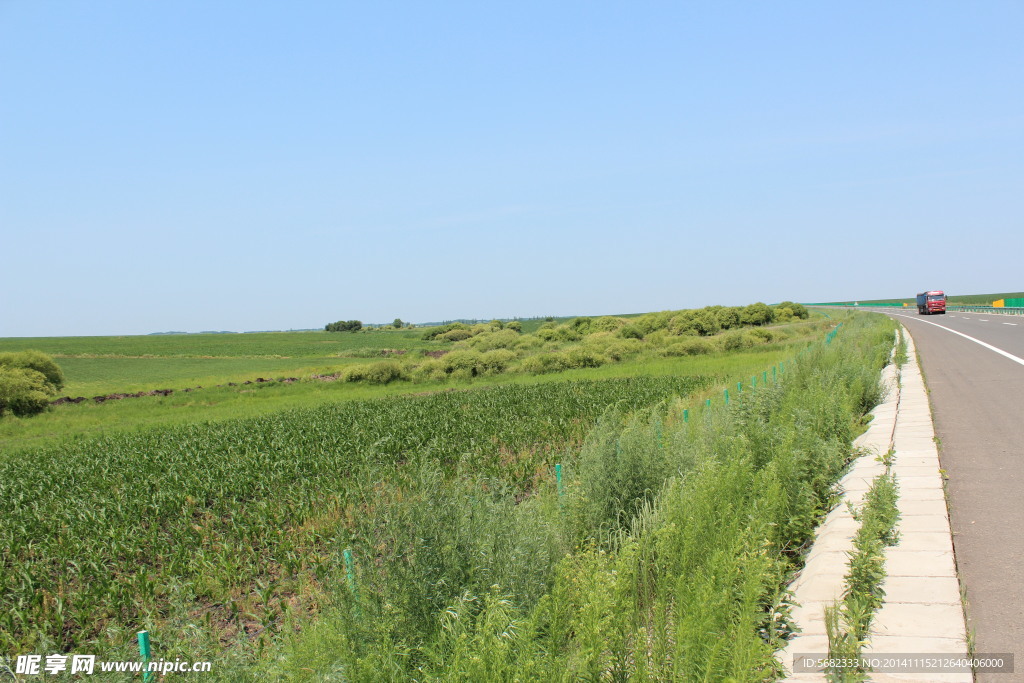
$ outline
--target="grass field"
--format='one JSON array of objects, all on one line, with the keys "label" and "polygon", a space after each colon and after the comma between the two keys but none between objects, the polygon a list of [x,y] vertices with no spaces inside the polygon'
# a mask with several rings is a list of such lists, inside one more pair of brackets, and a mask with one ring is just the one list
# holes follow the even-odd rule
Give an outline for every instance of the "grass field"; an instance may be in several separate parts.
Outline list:
[{"label": "grass field", "polygon": [[422,330],[376,330],[351,333],[305,332],[285,332],[230,334],[201,334],[30,338],[24,337],[0,339],[0,351],[36,349],[57,357],[194,358],[315,358],[332,356],[358,349],[411,348],[429,348],[436,345],[421,341]]}]

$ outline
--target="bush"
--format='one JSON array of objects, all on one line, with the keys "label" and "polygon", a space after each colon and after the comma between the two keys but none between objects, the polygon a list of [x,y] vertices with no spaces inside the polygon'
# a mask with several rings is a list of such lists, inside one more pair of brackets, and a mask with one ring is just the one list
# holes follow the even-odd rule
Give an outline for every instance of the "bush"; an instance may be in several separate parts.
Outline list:
[{"label": "bush", "polygon": [[618,331],[621,338],[628,339],[636,339],[638,340],[643,339],[643,332],[636,324],[627,324]]},{"label": "bush", "polygon": [[773,310],[764,303],[758,302],[744,307],[741,314],[741,322],[746,325],[763,325],[771,322],[773,318]]},{"label": "bush", "polygon": [[542,374],[562,371],[570,367],[568,359],[564,353],[544,353],[531,356],[524,360],[522,367],[525,371],[535,374]]},{"label": "bush", "polygon": [[776,307],[776,311],[781,312],[781,309],[788,309],[791,311],[792,317],[800,319],[806,319],[810,316],[808,310],[801,304],[788,301],[780,302]]},{"label": "bush", "polygon": [[744,331],[740,330],[735,330],[724,334],[718,338],[718,343],[721,349],[725,351],[731,351],[751,348],[754,344],[754,339]]},{"label": "bush", "polygon": [[454,329],[438,335],[433,338],[436,340],[450,342],[460,341],[474,337],[473,332],[467,329]]},{"label": "bush", "polygon": [[64,376],[61,369],[49,355],[35,350],[27,350],[25,351],[0,353],[0,366],[33,370],[43,375],[47,384],[56,392],[64,387]]},{"label": "bush", "polygon": [[709,340],[697,338],[689,338],[673,343],[662,350],[662,354],[666,356],[684,356],[708,354],[715,351],[715,347]]},{"label": "bush", "polygon": [[565,325],[559,326],[550,323],[546,323],[537,330],[536,336],[546,341],[562,342],[573,341],[578,341],[582,339],[581,333]]},{"label": "bush", "polygon": [[448,378],[443,363],[438,359],[429,358],[421,363],[411,370],[410,377],[414,382],[438,381]]},{"label": "bush", "polygon": [[635,339],[623,339],[607,345],[604,350],[604,354],[613,360],[617,361],[640,352],[643,347],[643,342]]},{"label": "bush", "polygon": [[721,328],[718,317],[711,311],[701,309],[695,312],[692,318],[691,327],[698,334],[702,336],[709,336],[718,332]]},{"label": "bush", "polygon": [[610,316],[603,316],[592,320],[590,328],[592,332],[615,332],[625,324],[625,319]]},{"label": "bush", "polygon": [[433,340],[438,336],[453,330],[469,330],[468,326],[462,323],[455,322],[427,329],[422,335],[420,339],[427,341]]},{"label": "bush", "polygon": [[363,382],[382,385],[403,378],[403,370],[401,365],[394,361],[382,361],[374,363],[354,365],[344,371],[343,376],[344,381],[351,382]]},{"label": "bush", "polygon": [[517,333],[522,333],[522,325],[520,321],[514,320],[505,324],[505,329],[511,330]]},{"label": "bush", "polygon": [[476,367],[479,374],[501,374],[515,360],[517,356],[514,352],[504,349],[496,349],[482,354]]},{"label": "bush", "polygon": [[361,321],[355,320],[351,320],[347,321],[339,321],[325,325],[325,330],[331,332],[355,332],[361,330],[363,325]]},{"label": "bush", "polygon": [[668,331],[675,335],[679,335],[696,334],[694,323],[694,311],[681,311],[671,318],[667,326]]},{"label": "bush", "polygon": [[721,329],[726,330],[741,326],[741,310],[737,307],[721,307],[715,314]]},{"label": "bush", "polygon": [[790,322],[794,317],[794,311],[788,307],[780,307],[775,307],[774,314],[774,319],[778,322]]},{"label": "bush", "polygon": [[507,329],[483,334],[471,338],[467,343],[470,347],[483,351],[487,351],[495,349],[508,349],[515,348],[519,343],[521,339],[520,335],[512,330]]},{"label": "bush", "polygon": [[607,362],[606,358],[600,354],[585,348],[570,349],[565,355],[568,365],[572,368],[587,368],[598,367]]},{"label": "bush", "polygon": [[576,317],[567,323],[567,326],[574,331],[586,334],[591,331],[592,323],[592,319],[588,317]]},{"label": "bush", "polygon": [[440,360],[444,369],[453,379],[462,380],[486,374],[497,374],[504,371],[517,356],[514,352],[502,349],[482,353],[475,350],[466,349],[454,351],[443,356]]},{"label": "bush", "polygon": [[48,383],[45,375],[33,369],[0,365],[0,417],[8,412],[18,416],[26,416],[40,413],[48,407],[49,401],[56,392],[54,388]]}]

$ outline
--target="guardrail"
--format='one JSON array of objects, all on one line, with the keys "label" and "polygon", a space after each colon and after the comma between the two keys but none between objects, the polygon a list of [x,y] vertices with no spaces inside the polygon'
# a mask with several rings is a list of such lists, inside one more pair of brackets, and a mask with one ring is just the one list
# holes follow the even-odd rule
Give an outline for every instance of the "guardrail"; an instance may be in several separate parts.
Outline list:
[{"label": "guardrail", "polygon": [[963,305],[947,305],[947,311],[980,313],[1004,315],[1024,315],[1024,307],[999,307],[985,306]]},{"label": "guardrail", "polygon": [[[947,304],[946,310],[953,312],[966,312],[1005,315],[1024,316],[1024,307],[999,307],[975,305],[963,305]],[[803,304],[810,307],[830,307],[860,309],[875,308],[891,308],[896,307],[906,311],[916,313],[918,308],[913,304],[905,306],[903,304],[881,303],[852,304],[846,303],[830,303],[828,304]]]}]

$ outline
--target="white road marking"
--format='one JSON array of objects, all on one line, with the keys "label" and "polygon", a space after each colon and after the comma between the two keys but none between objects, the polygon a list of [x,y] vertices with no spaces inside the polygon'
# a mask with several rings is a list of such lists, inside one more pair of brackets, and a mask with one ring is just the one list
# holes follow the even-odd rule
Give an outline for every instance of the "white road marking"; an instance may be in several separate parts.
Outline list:
[{"label": "white road marking", "polygon": [[1024,359],[1021,358],[980,340],[953,329],[947,327],[927,320],[920,320],[911,316],[900,314],[893,314],[893,315],[910,319],[914,319],[927,324],[930,324],[965,338],[999,354],[1023,366],[1024,366]]},{"label": "white road marking", "polygon": [[1016,323],[1005,322],[1002,324],[1007,325],[1015,326],[1018,324]]}]

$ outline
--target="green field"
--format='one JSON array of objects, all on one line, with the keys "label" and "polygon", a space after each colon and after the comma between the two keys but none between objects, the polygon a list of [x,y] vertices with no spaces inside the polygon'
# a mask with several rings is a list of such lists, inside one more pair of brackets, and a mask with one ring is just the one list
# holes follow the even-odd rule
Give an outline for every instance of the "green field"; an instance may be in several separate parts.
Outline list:
[{"label": "green field", "polygon": [[[520,334],[479,325],[448,340],[424,341],[420,330],[347,335],[337,358],[312,351],[326,333],[267,334],[260,349],[237,345],[243,335],[72,339],[34,348],[74,350],[59,358],[73,387],[150,386],[161,378],[204,389],[121,401],[60,405],[38,416],[0,419],[0,637],[3,651],[94,652],[112,658],[133,659],[135,630],[149,629],[160,657],[214,660],[214,680],[319,680],[333,674],[348,680],[548,680],[562,676],[601,679],[616,671],[629,678],[664,680],[693,672],[704,680],[772,678],[771,653],[785,633],[771,612],[846,460],[861,415],[878,397],[878,372],[892,343],[890,320],[848,312],[721,327],[736,310],[669,312],[618,319],[555,321]],[[340,379],[209,387],[219,379],[286,373],[300,360],[308,372],[325,359]],[[371,366],[389,371],[379,383],[365,379]],[[374,349],[406,350],[385,360]],[[118,357],[111,349],[130,349],[137,357]],[[437,359],[422,350],[450,352]]]},{"label": "green field", "polygon": [[0,351],[39,349],[56,357],[207,358],[317,358],[337,355],[361,349],[408,348],[431,347],[429,343],[420,341],[422,331],[412,330],[370,330],[351,333],[305,332],[285,332],[226,334],[183,334],[124,336],[63,337],[32,338],[28,337],[6,338],[0,339]]},{"label": "green field", "polygon": [[[355,333],[312,332],[35,339],[0,339],[0,352],[34,348],[54,354],[67,376],[63,395],[87,397],[161,389],[175,389],[171,396],[149,396],[97,404],[92,401],[56,406],[44,414],[28,418],[0,417],[0,448],[18,449],[64,438],[153,426],[238,418],[329,402],[507,383],[537,383],[557,378],[592,379],[658,374],[700,374],[722,378],[734,368],[744,373],[771,362],[790,347],[818,335],[828,321],[825,317],[763,326],[756,330],[742,326],[701,336],[668,334],[664,328],[676,312],[630,317],[648,332],[643,338],[623,338],[615,332],[581,333],[568,322],[535,321],[537,332],[518,334],[477,325],[474,336],[460,341],[423,340],[424,330],[378,330]],[[355,367],[376,367],[382,365],[396,371],[395,380],[382,385],[363,381],[320,381],[312,376],[338,374]],[[737,352],[726,368],[713,350],[726,345]],[[299,378],[298,383],[252,383],[258,379]],[[629,329],[624,319],[606,318],[621,332]],[[336,356],[301,355],[320,353],[327,344]],[[488,358],[502,356],[502,367],[488,365]],[[440,359],[425,357],[423,353],[451,353]]]}]

